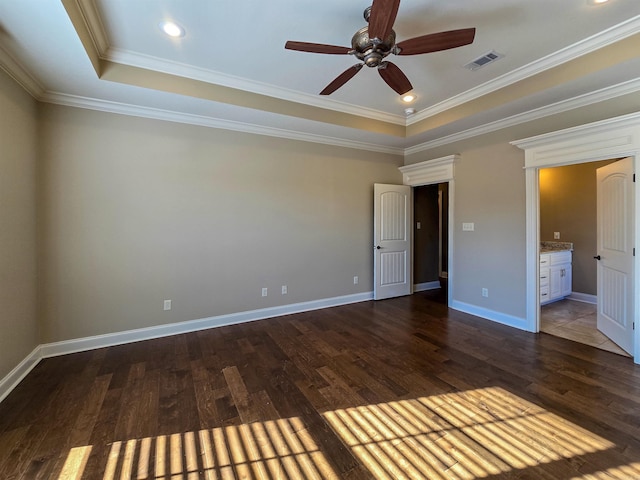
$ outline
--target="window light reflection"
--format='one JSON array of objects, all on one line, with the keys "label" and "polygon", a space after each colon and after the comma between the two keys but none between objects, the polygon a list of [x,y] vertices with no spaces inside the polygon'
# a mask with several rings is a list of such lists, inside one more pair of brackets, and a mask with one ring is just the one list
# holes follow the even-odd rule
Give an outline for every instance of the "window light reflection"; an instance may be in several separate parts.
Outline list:
[{"label": "window light reflection", "polygon": [[[512,471],[524,471],[556,461],[614,449],[614,444],[500,388],[492,387],[374,405],[369,405],[326,412],[324,416],[336,432],[373,474],[377,478],[417,478],[440,479],[458,478],[477,479],[505,474]],[[640,462],[608,470],[609,475],[625,473],[630,478],[640,478]],[[603,478],[607,475],[603,471],[601,476],[592,473],[589,478]]]}]

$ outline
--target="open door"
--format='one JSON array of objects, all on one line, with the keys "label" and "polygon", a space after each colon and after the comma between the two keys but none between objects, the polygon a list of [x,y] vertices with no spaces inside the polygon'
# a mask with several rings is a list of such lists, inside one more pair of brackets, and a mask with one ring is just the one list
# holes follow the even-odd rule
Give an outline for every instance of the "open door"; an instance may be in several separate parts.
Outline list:
[{"label": "open door", "polygon": [[634,233],[633,163],[631,158],[626,158],[597,169],[597,254],[594,258],[598,261],[597,274],[597,293],[598,299],[597,328],[625,351],[633,355],[633,347],[634,277],[633,273]]},{"label": "open door", "polygon": [[376,300],[411,294],[411,209],[411,187],[403,185],[374,184],[374,296]]}]

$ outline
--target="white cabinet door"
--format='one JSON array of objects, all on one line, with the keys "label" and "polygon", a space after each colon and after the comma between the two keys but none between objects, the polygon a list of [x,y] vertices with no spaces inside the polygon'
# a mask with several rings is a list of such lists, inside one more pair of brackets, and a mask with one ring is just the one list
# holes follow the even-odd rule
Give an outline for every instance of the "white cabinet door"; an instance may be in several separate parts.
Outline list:
[{"label": "white cabinet door", "polygon": [[572,268],[571,264],[564,264],[563,269],[561,273],[561,296],[564,297],[571,295],[572,291]]},{"label": "white cabinet door", "polygon": [[549,268],[550,275],[549,288],[549,300],[553,301],[558,299],[562,297],[562,275],[563,265],[554,265]]},{"label": "white cabinet door", "polygon": [[572,291],[572,265],[571,263],[572,255],[570,251],[559,251],[540,255],[540,303],[543,304],[558,300],[570,295]]}]

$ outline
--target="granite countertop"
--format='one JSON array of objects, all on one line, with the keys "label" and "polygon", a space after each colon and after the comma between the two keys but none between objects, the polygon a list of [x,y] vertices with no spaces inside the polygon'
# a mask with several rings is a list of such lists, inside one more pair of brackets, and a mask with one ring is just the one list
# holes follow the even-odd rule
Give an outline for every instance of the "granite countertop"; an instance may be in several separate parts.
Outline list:
[{"label": "granite countertop", "polygon": [[540,253],[547,253],[563,251],[573,251],[573,242],[545,241],[541,241],[540,244]]}]

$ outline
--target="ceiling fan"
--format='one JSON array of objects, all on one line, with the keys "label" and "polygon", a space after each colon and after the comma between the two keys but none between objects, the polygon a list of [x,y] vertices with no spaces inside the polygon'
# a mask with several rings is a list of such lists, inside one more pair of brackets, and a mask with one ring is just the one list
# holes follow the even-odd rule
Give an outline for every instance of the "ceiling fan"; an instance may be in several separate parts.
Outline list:
[{"label": "ceiling fan", "polygon": [[389,54],[402,55],[415,55],[451,49],[472,43],[475,36],[475,28],[462,29],[429,34],[396,43],[396,34],[392,28],[398,12],[400,0],[373,0],[372,5],[364,10],[364,17],[368,24],[353,35],[351,48],[339,46],[295,41],[288,41],[285,45],[285,49],[314,53],[343,55],[350,54],[362,61],[343,72],[321,91],[319,95],[330,95],[352,78],[359,72],[364,65],[377,68],[380,75],[387,84],[401,96],[413,88],[405,74],[394,63],[384,60]]}]

